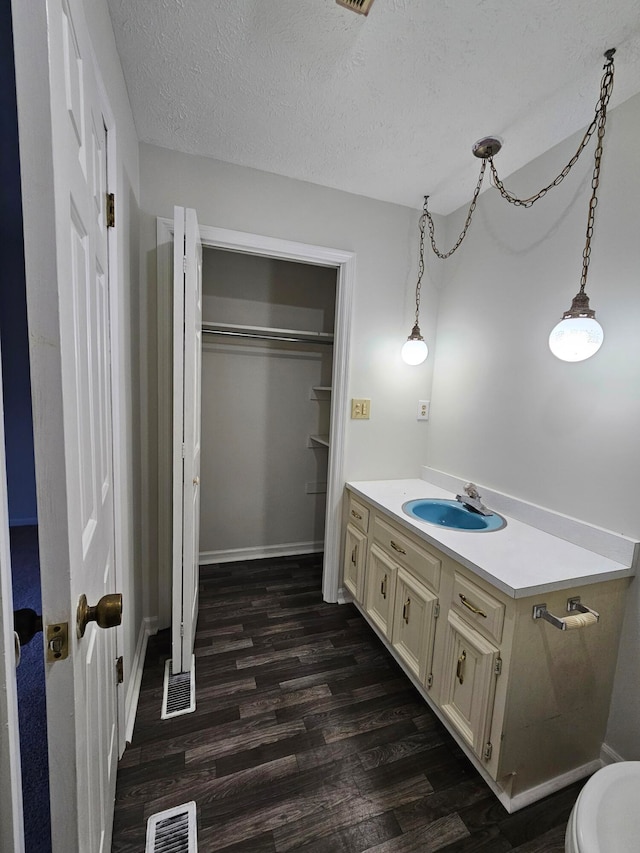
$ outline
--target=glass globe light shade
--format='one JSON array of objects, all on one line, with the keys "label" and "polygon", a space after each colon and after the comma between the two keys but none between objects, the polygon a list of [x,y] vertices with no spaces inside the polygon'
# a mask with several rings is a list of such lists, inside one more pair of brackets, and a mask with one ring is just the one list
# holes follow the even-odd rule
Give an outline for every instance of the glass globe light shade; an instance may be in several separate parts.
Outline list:
[{"label": "glass globe light shade", "polygon": [[418,365],[425,361],[428,355],[428,348],[426,342],[421,338],[410,337],[404,344],[401,351],[401,355],[404,362],[410,365]]},{"label": "glass globe light shade", "polygon": [[562,361],[575,362],[587,359],[596,353],[602,345],[604,334],[602,327],[594,317],[582,316],[563,319],[554,327],[549,336],[549,346],[553,354]]}]

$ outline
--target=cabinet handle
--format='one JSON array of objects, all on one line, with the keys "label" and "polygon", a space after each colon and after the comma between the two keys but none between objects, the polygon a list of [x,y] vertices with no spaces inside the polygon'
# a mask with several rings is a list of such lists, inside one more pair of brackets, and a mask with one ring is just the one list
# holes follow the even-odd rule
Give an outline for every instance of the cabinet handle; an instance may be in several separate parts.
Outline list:
[{"label": "cabinet handle", "polygon": [[353,509],[351,509],[351,515],[358,520],[362,520],[362,516]]},{"label": "cabinet handle", "polygon": [[481,610],[477,608],[473,605],[469,603],[465,596],[461,593],[459,593],[459,597],[463,605],[473,613],[483,617],[483,618],[487,618],[487,615]]},{"label": "cabinet handle", "polygon": [[464,666],[466,659],[466,652],[464,649],[462,653],[458,659],[456,672],[456,676],[458,679],[460,684],[462,685],[464,680]]},{"label": "cabinet handle", "polygon": [[401,554],[406,555],[406,551],[399,546],[392,540],[390,540],[390,544],[393,549],[397,552]]},{"label": "cabinet handle", "polygon": [[409,597],[408,597],[406,602],[403,607],[403,611],[402,618],[408,626],[409,621],[409,617],[410,607],[411,601]]},{"label": "cabinet handle", "polygon": [[387,576],[386,573],[381,583],[380,592],[384,599],[386,599],[386,595],[387,595],[386,591],[387,581]]},{"label": "cabinet handle", "polygon": [[357,545],[355,545],[352,551],[351,557],[351,561],[354,566],[358,565],[357,564]]}]

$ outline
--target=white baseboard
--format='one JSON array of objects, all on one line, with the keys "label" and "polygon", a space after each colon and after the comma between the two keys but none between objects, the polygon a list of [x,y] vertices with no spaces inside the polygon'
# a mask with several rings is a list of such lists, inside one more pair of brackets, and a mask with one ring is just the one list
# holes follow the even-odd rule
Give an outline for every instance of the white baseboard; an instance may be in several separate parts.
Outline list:
[{"label": "white baseboard", "polygon": [[337,602],[339,604],[353,603],[353,597],[346,588],[342,586],[338,589]]},{"label": "white baseboard", "polygon": [[625,759],[616,751],[604,742],[601,747],[600,758],[604,766],[605,765],[625,761]]},{"label": "white baseboard", "polygon": [[497,797],[507,810],[512,813],[556,792],[579,780],[591,775],[601,768],[601,762],[598,758],[577,768],[555,777],[541,784],[526,790],[512,797],[493,786]]},{"label": "white baseboard", "polygon": [[130,744],[133,734],[145,659],[148,637],[158,632],[158,617],[145,617],[141,623],[135,652],[132,663],[125,701],[125,715],[126,723],[125,736],[126,742]]},{"label": "white baseboard", "polygon": [[230,562],[235,562],[277,557],[294,556],[322,552],[324,548],[324,541],[315,541],[311,542],[288,543],[266,546],[258,546],[247,548],[199,552],[199,565],[209,565]]}]

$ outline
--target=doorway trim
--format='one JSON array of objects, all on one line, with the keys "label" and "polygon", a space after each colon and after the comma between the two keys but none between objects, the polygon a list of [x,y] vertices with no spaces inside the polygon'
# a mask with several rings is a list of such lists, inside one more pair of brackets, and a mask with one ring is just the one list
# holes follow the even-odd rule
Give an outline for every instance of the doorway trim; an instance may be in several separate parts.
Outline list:
[{"label": "doorway trim", "polygon": [[[337,270],[332,382],[332,395],[325,523],[323,582],[322,590],[325,601],[334,603],[339,600],[342,515],[342,496],[345,482],[344,469],[347,418],[348,414],[348,386],[352,309],[357,255],[352,252],[200,224],[202,246],[333,268]],[[171,353],[165,339],[165,329],[170,328],[171,246],[173,235],[173,222],[169,219],[157,218],[158,297],[159,437],[159,477],[166,477],[169,451],[166,445],[171,435],[171,402],[168,398],[167,377],[171,375]],[[161,626],[170,616],[170,567],[161,556],[172,551],[163,543],[159,550],[161,557],[159,568],[159,613]],[[170,483],[163,486],[159,483],[159,533],[172,529],[167,516],[170,506],[163,496]]]}]

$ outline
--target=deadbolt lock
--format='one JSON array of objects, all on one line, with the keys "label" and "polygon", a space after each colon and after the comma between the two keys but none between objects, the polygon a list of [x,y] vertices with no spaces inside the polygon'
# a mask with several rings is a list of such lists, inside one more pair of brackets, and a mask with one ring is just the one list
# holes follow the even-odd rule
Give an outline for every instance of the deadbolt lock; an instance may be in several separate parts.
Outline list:
[{"label": "deadbolt lock", "polygon": [[95,606],[88,606],[86,595],[82,594],[79,600],[77,611],[77,638],[83,638],[88,622],[95,621],[100,628],[106,629],[120,625],[122,620],[122,594],[118,593],[103,595]]},{"label": "deadbolt lock", "polygon": [[46,626],[46,657],[47,663],[52,663],[57,661],[67,659],[69,651],[68,623],[64,623],[54,624]]}]

